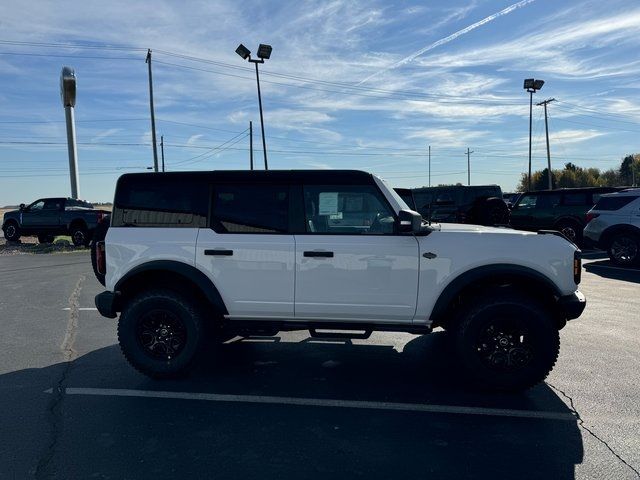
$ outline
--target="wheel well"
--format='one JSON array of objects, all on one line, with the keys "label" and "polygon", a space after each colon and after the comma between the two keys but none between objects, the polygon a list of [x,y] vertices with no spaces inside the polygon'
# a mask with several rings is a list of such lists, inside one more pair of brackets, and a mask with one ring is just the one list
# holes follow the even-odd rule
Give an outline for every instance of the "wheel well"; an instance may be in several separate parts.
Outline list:
[{"label": "wheel well", "polygon": [[17,220],[12,218],[13,219],[9,219],[5,222],[4,223],[3,228],[4,228],[10,224],[15,224],[15,226],[18,226],[18,224]]},{"label": "wheel well", "polygon": [[[203,273],[188,265],[170,265],[171,269],[163,268],[144,268],[138,271],[133,271],[118,282],[114,289],[118,294],[118,312],[132,298],[139,293],[154,288],[159,288],[171,290],[195,301],[207,312],[212,312],[220,317],[226,314],[227,310],[218,291],[212,283]],[[177,262],[165,262],[171,264]]]},{"label": "wheel well", "polygon": [[609,245],[614,235],[621,233],[631,233],[636,235],[640,235],[640,229],[632,225],[624,224],[618,224],[608,228],[602,233],[600,241],[601,245],[605,248],[609,248]]},{"label": "wheel well", "polygon": [[[434,309],[434,313],[431,318],[433,322],[433,327],[440,326],[446,329],[451,325],[460,309],[476,298],[497,290],[504,291],[505,296],[510,291],[516,290],[520,293],[536,300],[551,311],[556,319],[558,328],[562,328],[566,322],[557,307],[556,302],[558,295],[554,287],[549,282],[533,276],[516,272],[499,272],[501,273],[490,274],[476,278],[449,292],[444,291]],[[446,295],[445,301],[441,304],[441,298]]]},{"label": "wheel well", "polygon": [[72,220],[69,226],[69,228],[70,230],[75,227],[80,227],[86,229],[87,229],[87,225],[85,221],[81,219],[76,219]]}]

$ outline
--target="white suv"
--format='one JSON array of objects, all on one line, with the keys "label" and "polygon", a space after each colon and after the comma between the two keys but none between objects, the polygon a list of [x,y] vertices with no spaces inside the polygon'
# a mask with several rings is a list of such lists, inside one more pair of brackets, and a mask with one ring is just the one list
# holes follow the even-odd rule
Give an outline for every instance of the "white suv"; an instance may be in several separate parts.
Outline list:
[{"label": "white suv", "polygon": [[171,376],[185,371],[202,345],[206,325],[235,332],[276,333],[280,331],[308,329],[312,336],[338,335],[325,330],[349,331],[362,338],[374,331],[399,331],[423,334],[442,326],[455,340],[455,357],[472,379],[484,386],[502,389],[523,389],[542,381],[553,367],[559,351],[559,331],[569,319],[578,318],[585,306],[584,296],[577,290],[581,271],[579,250],[556,232],[535,233],[469,225],[424,223],[381,178],[361,171],[304,171],[236,171],[130,174],[122,176],[117,183],[111,224],[103,244],[98,242],[97,269],[106,275],[106,291],[96,296],[96,305],[101,314],[114,319],[119,314],[118,336],[124,356],[137,370],[154,377]]},{"label": "white suv", "polygon": [[640,188],[633,188],[615,193],[602,195],[596,204],[587,214],[587,224],[584,230],[584,239],[591,245],[607,251],[612,262],[622,266],[640,265]]}]

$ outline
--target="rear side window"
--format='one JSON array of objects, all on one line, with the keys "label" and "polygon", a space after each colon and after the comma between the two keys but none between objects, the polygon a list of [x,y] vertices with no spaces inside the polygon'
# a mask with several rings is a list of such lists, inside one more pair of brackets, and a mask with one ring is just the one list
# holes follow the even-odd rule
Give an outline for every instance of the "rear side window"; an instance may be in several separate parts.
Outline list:
[{"label": "rear side window", "polygon": [[204,182],[190,181],[182,181],[164,178],[154,178],[150,176],[133,176],[122,178],[118,183],[111,226],[179,227],[196,227],[205,226],[208,207],[208,186]]},{"label": "rear side window", "polygon": [[553,208],[559,205],[561,200],[561,194],[544,194],[539,196],[536,206],[537,209],[544,209]]},{"label": "rear side window", "polygon": [[633,201],[639,198],[638,196],[624,195],[626,196],[621,196],[601,197],[597,202],[593,210],[613,211],[617,210],[627,205]]},{"label": "rear side window", "polygon": [[566,206],[585,206],[590,204],[587,200],[587,193],[564,193],[563,204]]},{"label": "rear side window", "polygon": [[233,184],[229,185],[216,185],[214,189],[212,209],[212,227],[218,233],[287,233],[289,222],[289,187],[285,185]]}]

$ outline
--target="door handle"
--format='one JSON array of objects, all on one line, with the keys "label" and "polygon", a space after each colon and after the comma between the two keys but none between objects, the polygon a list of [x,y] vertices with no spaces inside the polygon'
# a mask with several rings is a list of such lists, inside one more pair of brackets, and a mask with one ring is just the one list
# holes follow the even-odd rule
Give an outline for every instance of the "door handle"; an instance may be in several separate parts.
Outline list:
[{"label": "door handle", "polygon": [[328,251],[304,251],[303,254],[304,257],[321,258],[331,258],[334,256],[334,252]]},{"label": "door handle", "polygon": [[233,254],[233,250],[223,249],[206,249],[204,252],[205,255],[212,256],[232,256]]}]

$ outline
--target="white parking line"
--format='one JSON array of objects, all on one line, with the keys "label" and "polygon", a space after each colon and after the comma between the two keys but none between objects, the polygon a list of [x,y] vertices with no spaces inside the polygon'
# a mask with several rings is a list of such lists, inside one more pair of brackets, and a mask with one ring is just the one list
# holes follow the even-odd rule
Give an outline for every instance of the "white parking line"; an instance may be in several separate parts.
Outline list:
[{"label": "white parking line", "polygon": [[[80,307],[76,309],[79,311],[97,311],[97,308],[95,307]],[[70,311],[70,307],[68,307],[61,309],[64,311]]]},{"label": "white parking line", "polygon": [[[80,395],[122,397],[134,397],[168,399],[195,400],[217,402],[306,406],[383,410],[454,414],[508,417],[572,421],[577,421],[576,416],[570,413],[537,411],[442,405],[345,400],[289,397],[222,394],[187,392],[156,391],[124,389],[82,388],[66,388],[64,392],[68,395]],[[52,393],[53,389],[47,389],[44,393]]]}]

